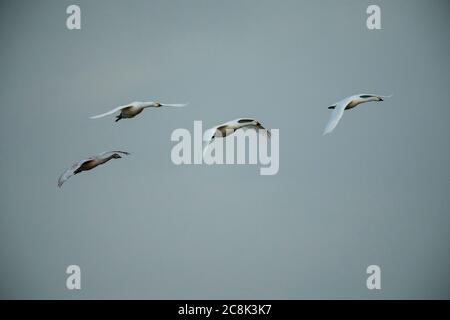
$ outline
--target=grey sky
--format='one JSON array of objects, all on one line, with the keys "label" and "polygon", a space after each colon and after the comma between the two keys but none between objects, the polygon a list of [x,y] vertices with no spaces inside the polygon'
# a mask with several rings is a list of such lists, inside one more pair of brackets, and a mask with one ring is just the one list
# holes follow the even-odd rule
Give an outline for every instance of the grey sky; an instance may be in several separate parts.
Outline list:
[{"label": "grey sky", "polygon": [[[0,4],[1,130],[0,298],[187,298],[268,298],[279,299],[322,298],[450,298],[450,258],[449,165],[449,40],[449,1],[273,1],[269,0],[77,1],[82,11],[82,31],[66,30],[66,8],[72,1],[39,1],[4,1]],[[206,127],[248,115],[261,120],[267,127],[280,129],[280,172],[274,176],[260,176],[257,165],[175,166],[170,159],[170,135],[175,128],[193,128],[193,120],[203,120]],[[93,121],[87,118],[133,100],[159,100],[167,102],[191,102],[184,109],[148,110],[135,119],[113,123],[113,117]],[[70,179],[60,191],[55,184],[59,174],[72,163],[89,155],[112,149],[129,151],[133,155]],[[328,105],[355,93],[395,94],[386,102],[366,104],[347,112],[333,134],[323,137],[322,132],[329,117]],[[72,263],[82,268],[82,290],[76,292],[65,289],[65,268]],[[365,268],[373,263],[382,267],[382,291],[367,291]],[[367,5],[380,4],[382,11],[382,31],[369,31],[365,25]]]}]

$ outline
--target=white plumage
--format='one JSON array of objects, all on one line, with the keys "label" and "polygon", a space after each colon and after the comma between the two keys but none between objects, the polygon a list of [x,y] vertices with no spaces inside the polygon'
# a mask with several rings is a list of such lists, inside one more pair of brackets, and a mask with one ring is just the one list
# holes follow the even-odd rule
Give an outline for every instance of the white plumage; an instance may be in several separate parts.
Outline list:
[{"label": "white plumage", "polygon": [[333,131],[339,122],[343,115],[345,110],[351,109],[362,103],[373,101],[382,101],[386,98],[392,97],[392,95],[388,96],[384,96],[369,94],[358,94],[360,95],[355,95],[345,98],[342,100],[329,107],[329,109],[333,109],[330,119],[326,126],[323,135],[327,134]]},{"label": "white plumage", "polygon": [[120,106],[102,114],[96,115],[89,118],[92,119],[96,119],[104,117],[115,113],[120,111],[120,114],[116,118],[116,122],[124,118],[132,118],[140,113],[146,108],[152,107],[156,108],[165,107],[183,107],[188,104],[166,104],[152,101],[146,102],[135,101],[135,102]]}]

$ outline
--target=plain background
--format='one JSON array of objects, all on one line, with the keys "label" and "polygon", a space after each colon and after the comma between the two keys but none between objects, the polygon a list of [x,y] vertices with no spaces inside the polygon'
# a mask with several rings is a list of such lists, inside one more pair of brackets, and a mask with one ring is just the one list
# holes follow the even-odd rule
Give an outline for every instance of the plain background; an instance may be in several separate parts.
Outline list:
[{"label": "plain background", "polygon": [[[245,299],[450,298],[449,103],[450,6],[448,1],[319,1],[275,0],[67,1],[2,1],[0,6],[1,138],[0,298],[52,298]],[[203,120],[206,127],[248,115],[257,118],[268,127],[280,129],[280,172],[274,176],[260,176],[258,165],[175,166],[170,159],[172,131],[177,128],[193,129],[193,120]],[[113,149],[130,151],[133,155],[70,179],[60,190],[56,187],[57,176],[73,163],[89,155]],[[189,108],[147,110],[135,119],[113,123],[114,116],[92,121],[88,117],[134,100],[158,100],[171,103],[190,102]],[[334,132],[326,137],[321,135],[330,113],[328,105],[356,93],[395,94],[385,102],[366,104],[347,112]],[[366,28],[366,7],[371,4],[381,5],[383,30],[371,31]],[[82,267],[82,291],[66,290],[66,269],[72,263]],[[382,268],[382,291],[366,289],[366,268],[373,263]],[[66,30],[66,7],[78,3],[82,12],[82,30]]]}]

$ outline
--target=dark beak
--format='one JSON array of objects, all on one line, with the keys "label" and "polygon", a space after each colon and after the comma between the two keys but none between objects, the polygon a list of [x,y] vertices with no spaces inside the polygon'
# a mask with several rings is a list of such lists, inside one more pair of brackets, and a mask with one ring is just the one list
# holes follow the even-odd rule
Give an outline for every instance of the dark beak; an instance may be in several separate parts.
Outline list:
[{"label": "dark beak", "polygon": [[380,97],[379,97],[379,101],[385,101]]}]

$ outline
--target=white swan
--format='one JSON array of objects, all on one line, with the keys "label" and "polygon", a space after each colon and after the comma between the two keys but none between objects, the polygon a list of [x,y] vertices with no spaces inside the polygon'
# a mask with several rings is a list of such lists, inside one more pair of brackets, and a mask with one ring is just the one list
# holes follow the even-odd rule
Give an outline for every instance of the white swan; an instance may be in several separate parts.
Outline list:
[{"label": "white swan", "polygon": [[233,134],[236,130],[248,128],[252,129],[261,130],[270,138],[271,135],[269,130],[263,127],[260,122],[254,119],[250,118],[237,118],[239,119],[232,120],[209,129],[205,131],[204,136],[206,143],[204,150],[205,152],[207,147],[214,139],[219,138],[223,138]]},{"label": "white swan", "polygon": [[146,108],[153,107],[157,108],[164,107],[183,107],[188,104],[165,104],[151,101],[147,102],[136,101],[125,105],[120,106],[105,113],[90,117],[90,119],[97,119],[102,117],[107,116],[120,111],[120,114],[116,116],[116,122],[124,118],[132,118],[139,114]]},{"label": "white swan", "polygon": [[382,101],[386,98],[392,97],[392,95],[388,96],[384,96],[369,94],[360,94],[358,95],[354,95],[346,98],[334,104],[327,109],[334,109],[327,125],[326,125],[323,135],[327,134],[333,131],[342,117],[345,110],[351,109],[357,106],[362,103],[373,101],[377,102]]},{"label": "white swan", "polygon": [[121,155],[129,155],[129,152],[119,151],[110,151],[104,152],[99,154],[82,160],[74,164],[61,175],[58,180],[58,187],[61,187],[65,181],[66,181],[71,177],[83,171],[87,171],[92,169],[102,164],[107,162],[112,159],[117,159],[122,158]]}]

